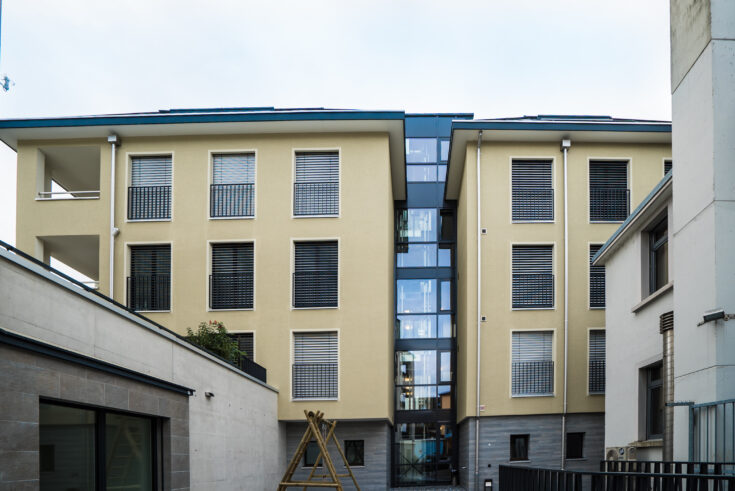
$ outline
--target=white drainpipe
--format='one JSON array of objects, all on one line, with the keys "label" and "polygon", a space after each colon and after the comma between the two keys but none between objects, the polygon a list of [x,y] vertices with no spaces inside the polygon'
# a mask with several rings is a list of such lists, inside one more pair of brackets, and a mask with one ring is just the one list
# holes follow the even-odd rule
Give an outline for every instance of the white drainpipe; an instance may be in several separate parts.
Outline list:
[{"label": "white drainpipe", "polygon": [[476,174],[477,186],[477,265],[477,324],[476,328],[477,332],[477,358],[476,365],[477,369],[476,378],[476,410],[475,433],[475,468],[474,472],[475,476],[475,490],[479,489],[479,448],[480,400],[480,389],[481,385],[480,381],[481,371],[481,237],[482,233],[481,226],[481,187],[480,172],[481,152],[482,130],[478,131],[477,151]]},{"label": "white drainpipe", "polygon": [[109,289],[108,296],[114,299],[114,261],[115,237],[119,234],[119,229],[115,227],[115,185],[116,163],[116,147],[120,145],[119,137],[113,134],[108,136],[107,140],[111,145],[111,161],[110,208],[110,235],[109,258]]},{"label": "white drainpipe", "polygon": [[563,185],[564,205],[564,367],[563,400],[562,427],[561,436],[561,468],[565,470],[566,462],[566,432],[568,400],[568,347],[569,287],[568,272],[569,274],[568,245],[568,196],[567,165],[568,151],[572,142],[568,139],[563,139],[561,143],[563,154],[563,165],[564,181]]}]

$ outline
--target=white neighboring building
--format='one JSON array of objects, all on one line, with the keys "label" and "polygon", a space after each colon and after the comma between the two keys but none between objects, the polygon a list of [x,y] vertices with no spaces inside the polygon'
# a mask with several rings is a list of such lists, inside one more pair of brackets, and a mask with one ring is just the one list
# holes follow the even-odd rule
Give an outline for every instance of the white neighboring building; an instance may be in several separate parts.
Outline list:
[{"label": "white neighboring building", "polygon": [[669,226],[672,220],[672,176],[669,172],[599,251],[595,258],[594,265],[606,267],[606,358],[605,447],[635,447],[638,460],[661,460],[664,434],[664,396],[663,343],[660,329],[662,316],[673,310],[673,270],[671,266],[672,249],[668,237]]}]

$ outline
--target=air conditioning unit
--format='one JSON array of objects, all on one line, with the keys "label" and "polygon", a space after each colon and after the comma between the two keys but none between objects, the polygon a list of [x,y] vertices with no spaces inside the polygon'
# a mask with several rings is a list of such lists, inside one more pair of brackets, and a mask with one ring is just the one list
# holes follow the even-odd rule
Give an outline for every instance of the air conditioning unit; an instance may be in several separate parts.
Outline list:
[{"label": "air conditioning unit", "polygon": [[605,453],[605,460],[612,461],[633,461],[637,460],[637,448],[633,446],[622,446],[620,447],[607,447]]}]

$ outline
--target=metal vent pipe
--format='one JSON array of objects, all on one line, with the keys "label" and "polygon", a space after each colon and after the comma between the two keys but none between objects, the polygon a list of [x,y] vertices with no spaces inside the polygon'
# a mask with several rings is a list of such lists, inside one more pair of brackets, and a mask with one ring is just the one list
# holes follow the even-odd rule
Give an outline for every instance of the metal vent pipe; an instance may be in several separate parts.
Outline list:
[{"label": "metal vent pipe", "polygon": [[663,461],[668,462],[673,461],[673,443],[674,407],[668,403],[674,403],[674,312],[671,311],[660,315],[660,333],[662,334],[663,346],[663,360],[662,364],[663,378],[664,420],[663,449]]}]

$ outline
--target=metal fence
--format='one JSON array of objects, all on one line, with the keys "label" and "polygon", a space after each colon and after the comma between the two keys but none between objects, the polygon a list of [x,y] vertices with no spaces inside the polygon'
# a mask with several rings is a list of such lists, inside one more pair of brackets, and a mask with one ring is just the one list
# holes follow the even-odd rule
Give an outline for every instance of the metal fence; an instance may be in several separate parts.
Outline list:
[{"label": "metal fence", "polygon": [[551,360],[535,361],[512,362],[512,395],[535,395],[552,394],[554,389],[554,362]]},{"label": "metal fence", "polygon": [[554,220],[554,190],[550,188],[514,188],[512,192],[512,219],[515,221],[549,221]]},{"label": "metal fence", "polygon": [[689,455],[692,460],[735,461],[735,399],[690,405],[689,424]]},{"label": "metal fence", "polygon": [[322,215],[339,215],[339,182],[307,182],[307,183],[294,183],[294,199],[293,204],[294,208],[293,212],[295,216]]},{"label": "metal fence", "polygon": [[512,304],[513,308],[550,308],[554,306],[554,275],[537,273],[536,274],[514,273],[512,276]]},{"label": "metal fence", "polygon": [[292,365],[292,399],[336,399],[338,396],[338,363],[299,363]]},{"label": "metal fence", "polygon": [[128,307],[133,310],[138,311],[149,311],[170,310],[170,274],[143,274],[127,277],[127,291]]},{"label": "metal fence", "polygon": [[606,362],[603,358],[602,360],[589,360],[589,385],[588,389],[591,394],[601,394],[605,392],[605,374]]},{"label": "metal fence", "polygon": [[233,273],[231,274],[216,274],[210,275],[210,287],[209,291],[210,299],[210,308],[215,309],[246,309],[253,308],[253,297],[254,290],[252,273]]},{"label": "metal fence", "polygon": [[600,472],[629,472],[642,473],[707,474],[721,475],[724,474],[732,474],[735,467],[735,462],[708,462],[686,461],[636,461],[604,460],[600,462]]},{"label": "metal fence", "polygon": [[128,188],[128,220],[158,220],[171,218],[171,186],[132,186]]},{"label": "metal fence", "polygon": [[267,383],[267,370],[263,367],[255,362],[251,359],[245,356],[241,356],[238,365],[240,369],[244,372],[265,383]]},{"label": "metal fence", "polygon": [[214,218],[239,217],[250,217],[254,216],[254,184],[212,184],[210,187],[210,216]]},{"label": "metal fence", "polygon": [[338,276],[336,272],[328,271],[318,271],[316,272],[299,272],[293,273],[293,306],[297,308],[320,307],[336,307],[338,302]]},{"label": "metal fence", "polygon": [[629,214],[629,190],[620,188],[592,187],[590,190],[590,221],[624,221]]},{"label": "metal fence", "polygon": [[589,298],[591,308],[605,308],[605,272],[590,272],[590,284],[589,288],[590,300]]}]

